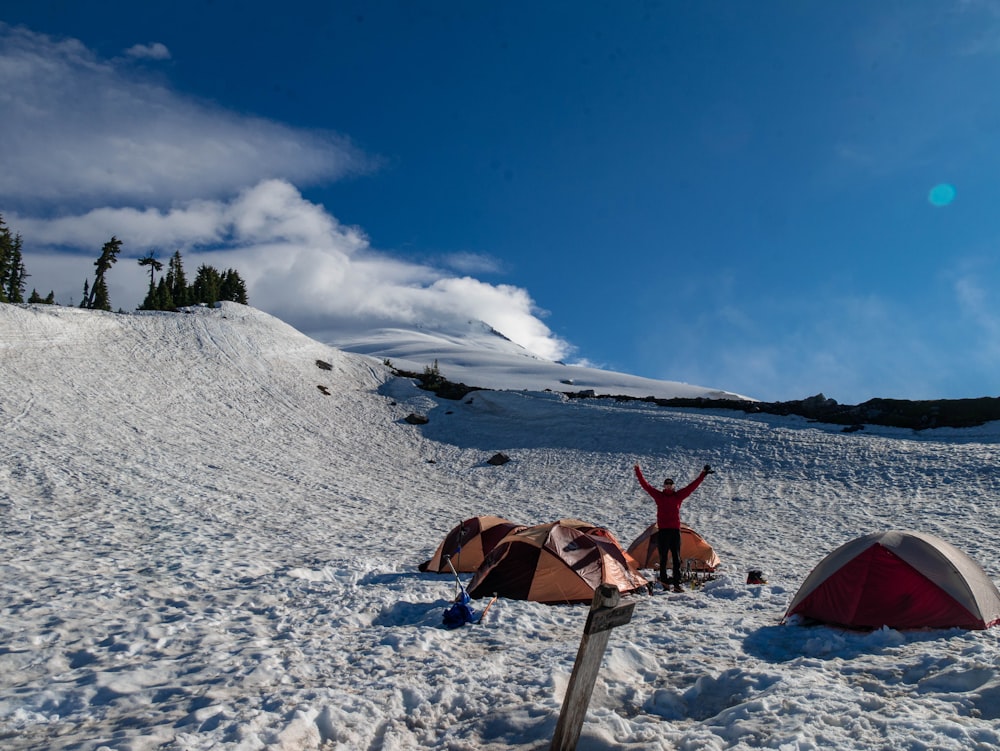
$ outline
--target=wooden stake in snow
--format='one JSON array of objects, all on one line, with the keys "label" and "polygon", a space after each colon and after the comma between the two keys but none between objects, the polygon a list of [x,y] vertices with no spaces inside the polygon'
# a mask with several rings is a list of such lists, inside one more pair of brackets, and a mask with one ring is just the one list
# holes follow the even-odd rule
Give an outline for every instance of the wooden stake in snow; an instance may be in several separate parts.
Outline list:
[{"label": "wooden stake in snow", "polygon": [[596,679],[609,638],[611,629],[626,624],[631,620],[635,602],[619,606],[620,594],[616,586],[600,585],[596,590],[561,710],[550,751],[571,751],[576,748]]}]

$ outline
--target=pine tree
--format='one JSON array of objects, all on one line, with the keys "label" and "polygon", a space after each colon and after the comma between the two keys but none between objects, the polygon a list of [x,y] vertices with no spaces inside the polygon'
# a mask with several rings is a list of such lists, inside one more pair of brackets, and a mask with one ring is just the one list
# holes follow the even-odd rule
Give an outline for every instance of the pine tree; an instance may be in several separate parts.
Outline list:
[{"label": "pine tree", "polygon": [[85,280],[83,291],[83,298],[80,304],[79,308],[88,308],[90,305],[90,301],[89,280]]},{"label": "pine tree", "polygon": [[[17,268],[19,264],[20,236],[13,237],[1,214],[0,216],[0,302],[13,302],[9,298],[9,291],[12,277],[17,273]],[[15,246],[18,251],[18,260],[15,260]]]},{"label": "pine tree", "polygon": [[445,380],[440,371],[438,360],[434,359],[433,365],[425,366],[422,378],[423,387],[430,390],[437,390]]},{"label": "pine tree", "polygon": [[161,277],[153,298],[154,307],[151,309],[160,310],[175,310],[176,307],[173,301],[170,289],[164,277]]},{"label": "pine tree", "polygon": [[228,269],[223,275],[220,288],[220,300],[230,301],[246,305],[248,303],[246,287],[244,282],[235,269]]},{"label": "pine tree", "polygon": [[50,290],[50,293],[46,297],[43,302],[44,304],[55,305],[55,299],[54,290]]},{"label": "pine tree", "polygon": [[91,289],[91,299],[88,306],[90,309],[112,311],[108,288],[103,276],[98,278]]},{"label": "pine tree", "polygon": [[114,236],[102,247],[102,253],[95,262],[96,270],[94,283],[90,290],[90,297],[82,307],[111,311],[111,305],[107,285],[104,277],[106,273],[117,260],[117,255],[121,250],[122,242]]},{"label": "pine tree", "polygon": [[15,303],[24,303],[25,280],[28,276],[21,254],[22,241],[20,235],[16,235],[10,248],[8,274],[6,282],[6,288],[3,292],[8,302]]},{"label": "pine tree", "polygon": [[220,300],[221,276],[216,268],[206,265],[201,265],[198,270],[195,280],[191,288],[191,301],[196,304],[201,303],[211,306]]},{"label": "pine tree", "polygon": [[180,251],[178,249],[168,263],[168,270],[166,276],[166,282],[172,301],[171,309],[178,307],[184,307],[191,304],[190,292],[184,273]]},{"label": "pine tree", "polygon": [[138,259],[139,266],[148,266],[150,269],[150,280],[149,289],[146,298],[140,307],[141,310],[157,310],[161,308],[155,306],[154,300],[156,293],[155,272],[162,270],[163,264],[155,259],[155,254],[151,250],[147,256]]},{"label": "pine tree", "polygon": [[32,303],[37,304],[43,303],[43,300],[37,290],[38,289],[33,288],[31,295],[29,296],[28,303]]}]

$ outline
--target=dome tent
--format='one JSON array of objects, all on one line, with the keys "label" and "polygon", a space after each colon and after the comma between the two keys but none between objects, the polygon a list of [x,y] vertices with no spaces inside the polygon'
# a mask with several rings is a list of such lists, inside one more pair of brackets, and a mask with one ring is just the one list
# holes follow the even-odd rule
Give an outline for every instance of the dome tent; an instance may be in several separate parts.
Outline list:
[{"label": "dome tent", "polygon": [[635,562],[625,551],[609,531],[577,520],[563,520],[526,528],[507,535],[490,553],[468,586],[468,594],[475,599],[496,594],[502,597],[554,604],[591,602],[598,585],[607,584],[617,587],[623,594],[647,587],[648,582],[639,572]]},{"label": "dome tent", "polygon": [[[702,571],[715,571],[721,564],[720,560],[712,547],[702,536],[682,522],[681,527],[681,551],[682,565],[691,560],[692,568]],[[656,569],[659,565],[659,554],[657,548],[656,534],[659,528],[655,523],[648,527],[632,542],[627,551],[637,561],[640,568],[647,569]],[[668,569],[671,562],[668,556]]]},{"label": "dome tent", "polygon": [[809,620],[860,629],[872,629],[886,626],[896,629],[960,627],[970,629],[985,629],[1000,622],[1000,593],[981,567],[966,554],[934,535],[911,531],[887,531],[863,536],[840,546],[820,561],[803,583],[787,609],[785,619],[795,615]]},{"label": "dome tent", "polygon": [[511,532],[525,528],[501,517],[489,515],[484,515],[465,519],[451,530],[439,545],[431,559],[418,565],[419,570],[437,573],[448,572],[449,568],[445,558],[450,556],[452,564],[457,571],[469,573],[476,571],[482,563],[485,557],[501,539]]}]

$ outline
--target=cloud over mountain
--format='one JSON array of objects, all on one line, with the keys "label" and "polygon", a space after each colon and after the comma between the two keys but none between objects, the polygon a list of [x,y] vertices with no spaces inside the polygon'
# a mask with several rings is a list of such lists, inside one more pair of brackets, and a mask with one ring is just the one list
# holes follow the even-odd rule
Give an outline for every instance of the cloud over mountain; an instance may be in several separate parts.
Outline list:
[{"label": "cloud over mountain", "polygon": [[[572,348],[550,332],[528,292],[516,286],[483,282],[468,273],[496,273],[501,264],[480,252],[444,257],[440,265],[374,248],[363,230],[341,224],[327,209],[302,197],[300,186],[332,181],[377,167],[379,159],[361,152],[339,134],[296,128],[235,112],[183,95],[131,66],[127,59],[104,60],[75,39],[58,39],[0,23],[0,97],[6,108],[0,123],[0,138],[11,147],[0,180],[0,195],[8,224],[23,237],[32,286],[54,290],[60,304],[77,304],[84,280],[92,274],[92,257],[113,234],[123,241],[123,255],[108,279],[114,307],[129,309],[139,305],[146,291],[145,273],[128,261],[152,251],[162,259],[180,249],[191,272],[201,264],[237,269],[246,282],[252,303],[305,331],[392,325],[447,325],[451,321],[483,320],[535,354],[550,359],[564,358]],[[128,56],[165,60],[170,54],[164,45],[135,45]]]}]

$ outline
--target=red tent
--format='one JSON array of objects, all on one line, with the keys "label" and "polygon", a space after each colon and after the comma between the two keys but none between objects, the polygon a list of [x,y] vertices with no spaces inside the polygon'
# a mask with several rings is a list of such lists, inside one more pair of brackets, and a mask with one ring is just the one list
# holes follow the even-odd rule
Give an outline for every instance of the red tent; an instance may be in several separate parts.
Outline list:
[{"label": "red tent", "polygon": [[825,557],[808,576],[791,602],[784,618],[796,615],[811,620],[861,629],[888,627],[897,629],[958,627],[972,629],[985,629],[1000,622],[1000,592],[978,564],[964,553],[945,541],[930,534],[908,531],[888,531],[863,536],[841,546]]}]

